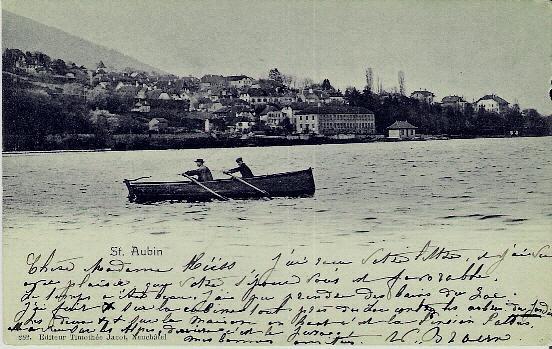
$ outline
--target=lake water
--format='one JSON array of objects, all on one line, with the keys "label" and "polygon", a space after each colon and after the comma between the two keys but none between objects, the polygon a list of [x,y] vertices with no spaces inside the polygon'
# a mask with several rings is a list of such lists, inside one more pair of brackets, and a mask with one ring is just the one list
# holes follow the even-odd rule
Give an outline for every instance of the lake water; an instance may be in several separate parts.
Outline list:
[{"label": "lake water", "polygon": [[[343,244],[362,246],[389,239],[396,241],[437,237],[455,239],[495,239],[503,237],[531,239],[531,232],[551,232],[552,214],[552,137],[544,138],[489,139],[279,147],[118,152],[90,152],[7,154],[3,155],[3,222],[5,247],[14,241],[27,241],[27,236],[62,241],[66,239],[84,241],[146,241],[170,248],[190,244],[204,248],[212,246],[286,247]],[[151,175],[153,180],[182,180],[178,173],[196,166],[192,161],[198,157],[205,158],[215,177],[224,177],[221,171],[234,165],[234,159],[241,155],[256,175],[313,167],[317,192],[313,198],[276,198],[270,201],[256,200],[200,203],[160,203],[151,205],[128,203],[123,179]]]},{"label": "lake water", "polygon": [[[396,297],[384,301],[390,276],[405,272],[409,275],[434,275],[435,279],[421,277],[404,283],[413,294],[431,292],[430,304],[446,304],[440,290],[444,287],[474,294],[476,287],[506,295],[525,306],[544,298],[548,305],[552,282],[548,259],[529,257],[497,259],[510,251],[550,251],[552,212],[552,137],[546,138],[489,139],[258,148],[115,152],[6,154],[3,158],[3,239],[4,319],[8,323],[20,310],[25,281],[36,278],[60,278],[62,286],[83,279],[83,269],[101,258],[105,261],[120,258],[135,268],[155,266],[175,268],[169,274],[101,272],[93,275],[96,281],[132,280],[140,290],[148,283],[169,282],[175,295],[203,297],[210,292],[227,297],[229,309],[242,309],[245,290],[255,283],[255,275],[270,275],[270,280],[303,280],[297,285],[277,283],[255,287],[255,294],[276,300],[265,306],[276,307],[288,295],[293,295],[289,305],[294,310],[276,315],[247,315],[256,321],[278,320],[289,324],[285,337],[279,337],[278,343],[283,344],[292,330],[291,319],[303,307],[322,307],[343,302],[363,310],[372,300],[362,296],[352,298],[299,300],[299,294],[313,295],[321,288],[344,294],[354,294],[358,288],[379,294],[380,306],[419,306],[421,299]],[[123,179],[151,175],[153,180],[181,180],[179,173],[195,166],[193,159],[203,157],[215,176],[225,177],[220,171],[234,165],[237,156],[242,156],[258,175],[313,167],[317,190],[314,197],[198,203],[159,203],[151,205],[129,203]],[[526,343],[542,345],[549,342],[550,317],[536,322],[530,333],[527,326],[449,326],[441,330],[448,340],[452,330],[472,334],[510,331],[512,338],[532,338]],[[432,249],[461,251],[462,259],[411,260],[405,264],[362,262],[366,257],[388,253],[418,253],[429,241]],[[46,258],[55,250],[52,264],[73,260],[78,265],[73,272],[40,272],[29,276],[29,258]],[[381,344],[396,327],[387,324],[383,313],[383,322],[367,327],[354,324],[345,333],[383,336],[365,337],[366,343]],[[203,263],[222,261],[236,262],[236,269],[202,273],[200,269],[189,272],[185,267],[194,255],[204,254]],[[484,272],[493,276],[464,282],[460,276],[488,252]],[[313,313],[311,318],[321,322],[324,318],[348,321],[355,315],[331,308],[327,312]],[[454,303],[460,307],[453,319],[478,316],[482,324],[490,313],[467,314],[468,296]],[[190,279],[199,280],[202,275],[223,280],[223,285],[214,289],[186,284]],[[132,256],[132,246],[162,250],[162,256]],[[96,286],[84,290],[99,300],[105,289]],[[286,267],[284,260],[309,261],[309,264]],[[182,336],[173,336],[166,344],[183,345]],[[437,275],[457,275],[450,282],[437,280]],[[110,252],[120,247],[125,256],[111,257]],[[269,271],[278,256],[283,256],[273,274]],[[178,312],[174,316],[184,319],[183,324],[191,321],[186,314]],[[375,282],[354,283],[364,275]],[[336,285],[325,284],[330,279],[340,279]],[[126,291],[113,286],[113,294]],[[351,265],[332,262],[350,260]],[[315,276],[323,281],[308,282]],[[320,259],[330,262],[314,265]],[[504,319],[511,314],[503,310]],[[10,333],[13,342],[17,333]]]}]

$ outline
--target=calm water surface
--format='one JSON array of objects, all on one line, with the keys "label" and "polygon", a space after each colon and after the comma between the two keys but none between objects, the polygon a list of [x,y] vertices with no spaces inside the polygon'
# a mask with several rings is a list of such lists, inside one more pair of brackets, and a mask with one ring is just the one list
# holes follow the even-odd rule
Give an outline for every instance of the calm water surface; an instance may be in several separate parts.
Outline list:
[{"label": "calm water surface", "polygon": [[[535,230],[552,232],[552,164],[551,160],[552,138],[543,138],[454,140],[442,141],[281,147],[120,152],[9,154],[3,155],[3,214],[4,244],[31,233],[61,239],[81,236],[108,241],[124,239],[155,239],[160,246],[187,242],[203,245],[287,247],[320,244],[340,244],[344,241],[361,246],[377,241],[425,238],[435,236],[473,239],[505,236],[529,239]],[[216,177],[224,177],[221,171],[234,165],[234,159],[241,155],[256,174],[265,174],[313,167],[317,191],[313,198],[258,200],[200,203],[161,203],[150,205],[129,203],[122,179],[151,175],[153,180],[183,180],[178,174],[195,166],[193,159],[203,157]]]}]

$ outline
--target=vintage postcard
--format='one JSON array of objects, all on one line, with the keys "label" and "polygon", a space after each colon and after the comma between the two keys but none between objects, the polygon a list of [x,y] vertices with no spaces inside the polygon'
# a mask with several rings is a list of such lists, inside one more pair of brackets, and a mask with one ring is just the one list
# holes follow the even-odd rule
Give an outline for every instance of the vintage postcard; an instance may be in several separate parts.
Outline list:
[{"label": "vintage postcard", "polygon": [[538,1],[287,1],[3,0],[2,5],[2,215],[3,343],[7,346],[179,346],[412,345],[547,346],[552,344],[552,113],[550,2]]}]

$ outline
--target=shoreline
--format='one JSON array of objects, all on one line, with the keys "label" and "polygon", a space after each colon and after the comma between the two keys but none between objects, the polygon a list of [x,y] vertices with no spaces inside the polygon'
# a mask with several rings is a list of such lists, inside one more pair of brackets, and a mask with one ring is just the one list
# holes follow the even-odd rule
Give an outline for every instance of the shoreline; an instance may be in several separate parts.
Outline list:
[{"label": "shoreline", "polygon": [[552,136],[518,136],[514,137],[500,136],[488,136],[484,137],[478,136],[471,137],[465,136],[426,136],[426,137],[411,139],[368,138],[336,139],[321,138],[299,139],[273,139],[267,138],[235,139],[209,139],[209,142],[202,144],[197,143],[182,147],[173,147],[160,145],[147,147],[119,147],[88,149],[62,149],[40,150],[16,150],[2,151],[2,155],[12,155],[69,153],[83,153],[124,151],[141,151],[172,150],[226,148],[262,147],[283,146],[319,145],[330,144],[337,144],[380,143],[415,142],[431,141],[442,140],[440,141],[463,139],[486,139],[509,138],[543,138]]},{"label": "shoreline", "polygon": [[105,152],[112,151],[112,149],[110,148],[104,148],[100,149],[71,149],[49,150],[31,150],[27,151],[23,150],[19,151],[2,151],[2,154],[11,155],[37,154],[44,153],[78,153],[101,152]]}]

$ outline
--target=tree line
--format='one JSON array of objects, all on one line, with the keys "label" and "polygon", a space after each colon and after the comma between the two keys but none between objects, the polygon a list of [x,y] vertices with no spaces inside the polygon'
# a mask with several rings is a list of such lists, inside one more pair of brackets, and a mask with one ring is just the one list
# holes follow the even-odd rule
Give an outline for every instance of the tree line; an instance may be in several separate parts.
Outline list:
[{"label": "tree line", "polygon": [[375,116],[377,133],[386,134],[386,128],[397,120],[405,120],[418,127],[418,132],[430,135],[453,135],[462,137],[479,136],[505,136],[509,135],[532,136],[542,136],[552,134],[552,117],[544,116],[534,109],[527,109],[521,110],[516,104],[501,113],[490,112],[483,109],[476,110],[470,103],[461,108],[444,107],[438,104],[430,104],[421,102],[398,93],[391,94],[385,93],[377,94],[372,92],[369,88],[359,91],[355,88],[348,88],[345,92],[345,98],[351,106],[357,106],[366,108],[372,111]]},{"label": "tree line", "polygon": [[[38,88],[30,83],[14,79],[9,76],[3,75],[2,108],[3,119],[2,117],[3,146],[4,150],[44,150],[48,142],[48,135],[93,135],[88,137],[86,144],[82,144],[82,148],[103,148],[107,146],[110,134],[115,133],[130,133],[144,132],[144,125],[129,116],[112,114],[119,111],[122,97],[115,95],[105,96],[107,100],[103,98],[93,98],[88,100],[83,96],[59,93],[53,90]],[[61,145],[62,148],[71,148],[72,145]],[[99,105],[105,109],[98,109]],[[60,145],[51,144],[55,147]]]}]

